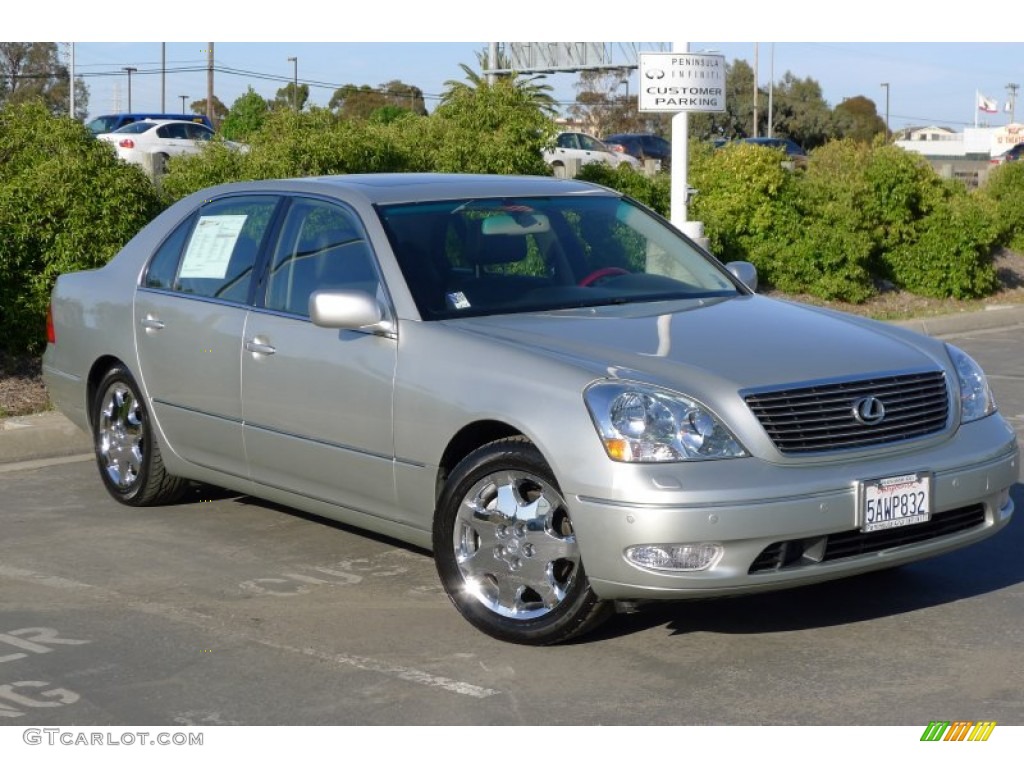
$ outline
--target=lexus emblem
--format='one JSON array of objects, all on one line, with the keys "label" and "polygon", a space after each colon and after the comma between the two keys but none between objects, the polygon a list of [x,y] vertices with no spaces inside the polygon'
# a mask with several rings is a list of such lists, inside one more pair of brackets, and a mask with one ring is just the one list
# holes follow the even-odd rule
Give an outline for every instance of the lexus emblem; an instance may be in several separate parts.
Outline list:
[{"label": "lexus emblem", "polygon": [[873,396],[868,396],[854,401],[852,408],[852,413],[855,420],[863,425],[872,426],[876,425],[883,421],[885,414],[885,408],[881,400]]}]

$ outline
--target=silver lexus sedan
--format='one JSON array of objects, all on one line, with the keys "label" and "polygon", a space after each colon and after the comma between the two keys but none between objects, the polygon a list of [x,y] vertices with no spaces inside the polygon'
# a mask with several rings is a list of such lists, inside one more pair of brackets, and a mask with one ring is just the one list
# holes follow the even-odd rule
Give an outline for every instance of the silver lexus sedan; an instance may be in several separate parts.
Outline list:
[{"label": "silver lexus sedan", "polygon": [[1014,510],[1008,489],[1018,478],[1018,446],[976,362],[952,345],[869,320],[755,295],[756,271],[744,261],[722,265],[656,214],[614,191],[578,181],[535,177],[393,174],[236,183],[203,190],[166,209],[102,269],[62,275],[53,292],[43,371],[59,409],[93,436],[100,478],[114,499],[135,506],[172,503],[192,480],[215,484],[430,548],[450,600],[469,622],[497,639],[547,645],[583,635],[615,611],[649,601],[708,597],[798,586],[907,563],[969,545],[1006,527]]}]

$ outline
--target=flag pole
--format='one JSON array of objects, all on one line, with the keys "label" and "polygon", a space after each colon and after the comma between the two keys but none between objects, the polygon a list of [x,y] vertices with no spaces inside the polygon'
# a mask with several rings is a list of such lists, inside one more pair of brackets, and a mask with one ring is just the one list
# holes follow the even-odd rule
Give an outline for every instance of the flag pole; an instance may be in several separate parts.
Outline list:
[{"label": "flag pole", "polygon": [[980,101],[980,93],[976,88],[976,93],[974,103],[974,127],[977,128],[979,127],[978,120],[978,116]]}]

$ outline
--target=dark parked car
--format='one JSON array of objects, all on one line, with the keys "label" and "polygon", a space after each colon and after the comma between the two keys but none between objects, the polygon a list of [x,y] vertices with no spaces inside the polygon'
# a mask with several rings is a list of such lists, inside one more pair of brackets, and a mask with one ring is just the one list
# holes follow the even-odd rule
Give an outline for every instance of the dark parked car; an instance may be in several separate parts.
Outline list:
[{"label": "dark parked car", "polygon": [[648,133],[621,133],[610,135],[604,138],[604,142],[616,150],[633,156],[642,161],[649,159],[660,160],[663,166],[668,166],[671,160],[671,143],[659,135]]},{"label": "dark parked car", "polygon": [[789,159],[797,167],[806,167],[807,161],[807,151],[793,140],[787,138],[769,137],[747,137],[749,138],[738,139],[737,142],[752,144],[765,147],[782,149],[787,155]]}]

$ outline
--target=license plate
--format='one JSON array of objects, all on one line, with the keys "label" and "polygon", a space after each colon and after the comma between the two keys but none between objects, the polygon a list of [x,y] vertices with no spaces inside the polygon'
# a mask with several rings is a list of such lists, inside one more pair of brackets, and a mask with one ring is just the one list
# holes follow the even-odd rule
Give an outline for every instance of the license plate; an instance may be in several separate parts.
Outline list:
[{"label": "license plate", "polygon": [[861,482],[859,497],[861,532],[867,533],[912,525],[928,521],[931,513],[931,484],[929,475],[921,473],[911,474]]}]

